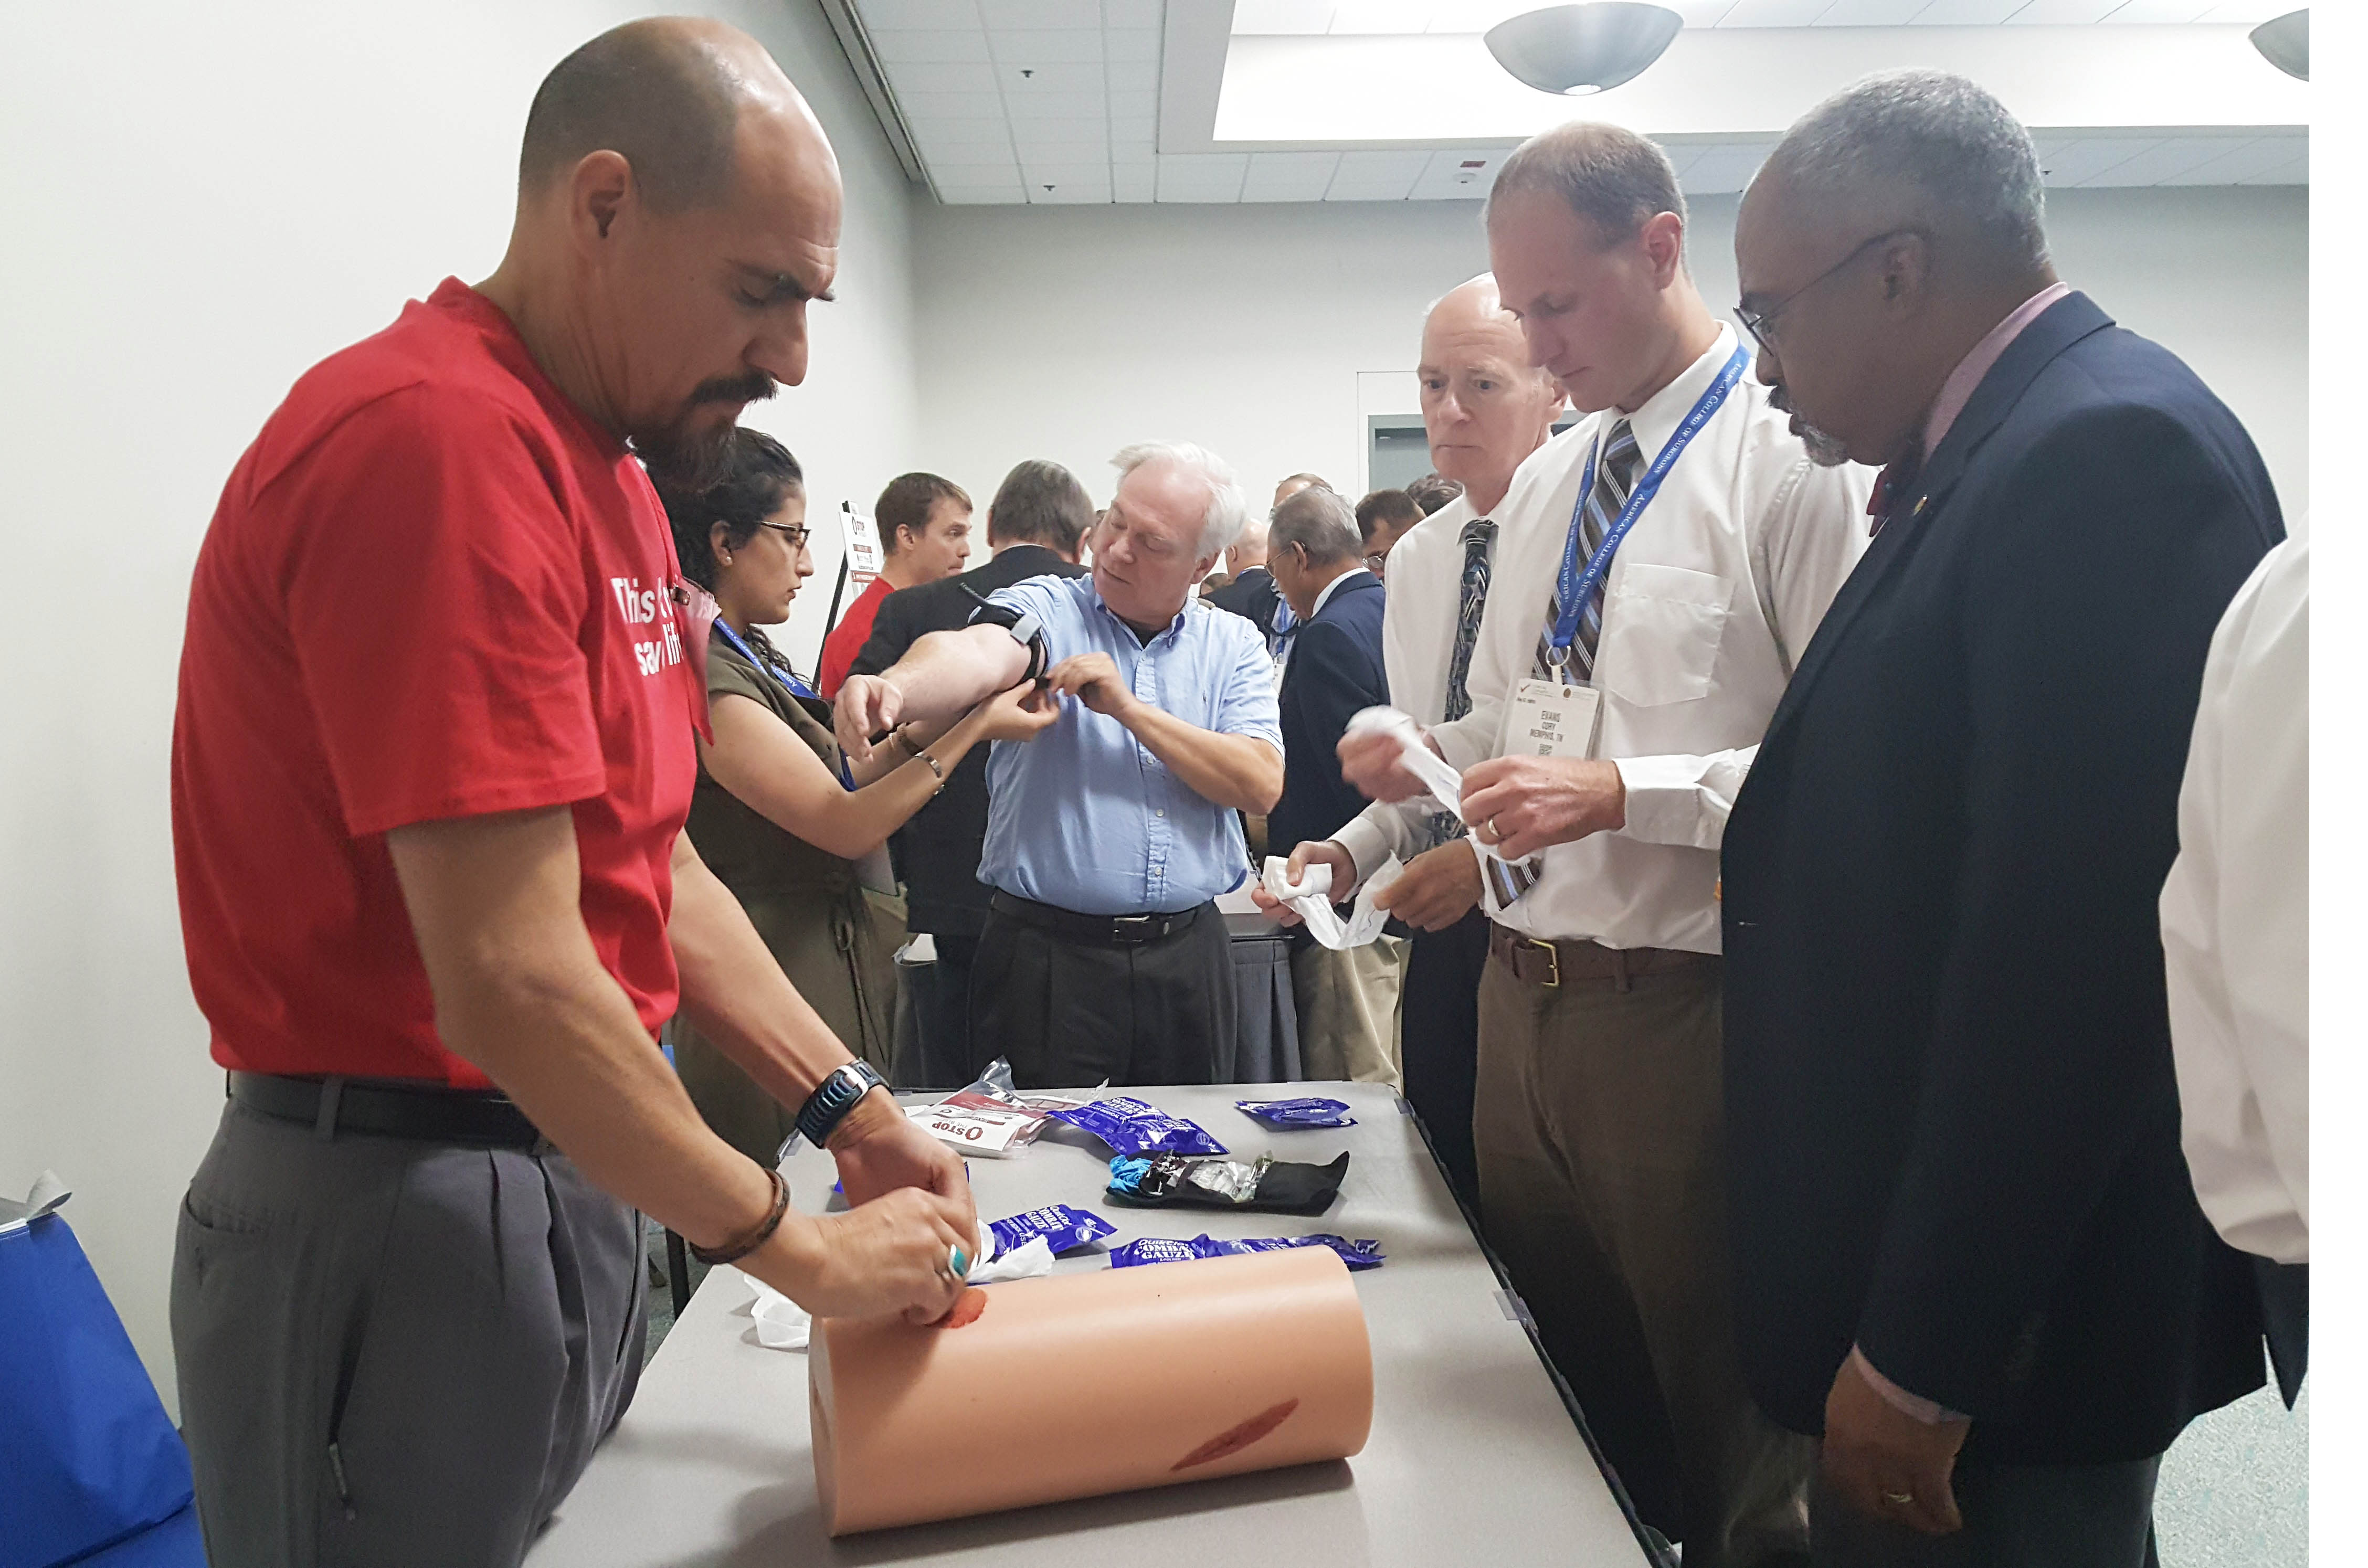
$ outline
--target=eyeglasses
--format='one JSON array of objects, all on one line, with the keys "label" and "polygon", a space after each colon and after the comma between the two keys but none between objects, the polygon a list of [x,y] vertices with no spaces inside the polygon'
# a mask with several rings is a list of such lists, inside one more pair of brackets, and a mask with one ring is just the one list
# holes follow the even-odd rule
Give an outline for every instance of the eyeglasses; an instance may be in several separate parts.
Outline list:
[{"label": "eyeglasses", "polygon": [[761,520],[757,526],[782,534],[790,547],[794,551],[805,548],[813,531],[810,527],[786,525]]},{"label": "eyeglasses", "polygon": [[1907,233],[1920,233],[1910,229],[1895,229],[1866,240],[1832,266],[1764,310],[1756,311],[1738,303],[1733,313],[1763,352],[1773,356],[1778,352],[1773,342],[1777,316],[1782,310],[1853,263],[1873,247]]}]

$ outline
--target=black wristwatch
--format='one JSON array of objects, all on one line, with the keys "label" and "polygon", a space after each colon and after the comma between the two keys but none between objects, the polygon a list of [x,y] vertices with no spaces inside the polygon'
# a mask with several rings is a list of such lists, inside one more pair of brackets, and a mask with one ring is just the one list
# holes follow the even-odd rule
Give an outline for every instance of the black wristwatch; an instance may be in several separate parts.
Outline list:
[{"label": "black wristwatch", "polygon": [[848,1112],[872,1088],[886,1086],[884,1078],[873,1068],[861,1061],[851,1061],[837,1069],[810,1095],[798,1114],[795,1124],[798,1134],[820,1150]]}]

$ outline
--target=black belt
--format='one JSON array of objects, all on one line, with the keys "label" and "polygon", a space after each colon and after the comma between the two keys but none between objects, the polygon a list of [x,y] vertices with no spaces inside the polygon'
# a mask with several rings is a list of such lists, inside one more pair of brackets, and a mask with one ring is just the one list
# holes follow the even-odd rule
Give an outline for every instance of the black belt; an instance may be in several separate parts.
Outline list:
[{"label": "black belt", "polygon": [[1209,903],[1176,912],[1119,916],[1085,915],[996,891],[991,894],[992,911],[1076,941],[1106,946],[1132,946],[1155,941],[1187,930]]},{"label": "black belt", "polygon": [[228,1097],[259,1114],[312,1126],[325,1136],[337,1131],[367,1133],[427,1142],[509,1148],[528,1152],[547,1146],[538,1130],[512,1100],[495,1092],[455,1089],[431,1085],[398,1085],[381,1081],[281,1076],[234,1071],[228,1074]]}]

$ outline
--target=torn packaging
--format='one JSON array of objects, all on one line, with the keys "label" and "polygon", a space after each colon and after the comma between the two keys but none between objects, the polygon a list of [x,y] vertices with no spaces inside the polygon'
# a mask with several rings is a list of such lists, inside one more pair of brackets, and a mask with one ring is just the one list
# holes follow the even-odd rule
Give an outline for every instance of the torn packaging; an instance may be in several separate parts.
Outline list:
[{"label": "torn packaging", "polygon": [[[836,1535],[1350,1456],[1362,1449],[1372,1422],[1372,1365],[1364,1319],[1342,1257],[1322,1245],[1200,1260],[1167,1267],[1098,1270],[994,1286],[960,1333],[884,1320],[823,1319],[815,1324],[809,1368],[814,1460],[825,1528]],[[984,1443],[969,1411],[997,1411],[996,1441]],[[1159,1413],[1155,1420],[1110,1422],[1112,1409]]]},{"label": "torn packaging", "polygon": [[1310,1215],[1323,1214],[1337,1198],[1349,1168],[1349,1155],[1345,1152],[1327,1165],[1275,1161],[1269,1153],[1255,1163],[1185,1159],[1172,1155],[1113,1158],[1107,1195],[1113,1202],[1131,1207],[1188,1206]]}]

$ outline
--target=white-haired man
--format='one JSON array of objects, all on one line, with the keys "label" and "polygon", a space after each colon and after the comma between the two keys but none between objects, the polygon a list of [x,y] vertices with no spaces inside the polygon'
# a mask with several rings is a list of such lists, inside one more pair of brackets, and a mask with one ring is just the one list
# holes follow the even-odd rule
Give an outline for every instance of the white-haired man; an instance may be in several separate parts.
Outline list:
[{"label": "white-haired man", "polygon": [[1277,699],[1265,642],[1246,619],[1211,608],[1193,591],[1244,526],[1247,507],[1228,465],[1195,445],[1144,443],[1118,453],[1119,487],[1093,538],[1090,576],[1030,579],[991,594],[970,627],[927,635],[879,676],[852,676],[838,696],[839,741],[860,759],[905,724],[953,717],[987,695],[1035,677],[1068,702],[1059,721],[1029,745],[997,745],[989,762],[990,816],[979,877],[995,890],[972,975],[973,1050],[981,1060],[1007,1056],[1021,1085],[1213,1082],[1231,1074],[1236,1051],[1235,992],[1226,931],[1212,900],[1240,881],[1248,859],[1236,812],[1266,813],[1282,792],[1283,751]]}]

